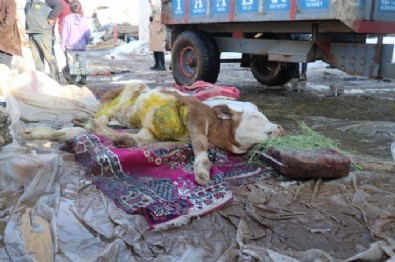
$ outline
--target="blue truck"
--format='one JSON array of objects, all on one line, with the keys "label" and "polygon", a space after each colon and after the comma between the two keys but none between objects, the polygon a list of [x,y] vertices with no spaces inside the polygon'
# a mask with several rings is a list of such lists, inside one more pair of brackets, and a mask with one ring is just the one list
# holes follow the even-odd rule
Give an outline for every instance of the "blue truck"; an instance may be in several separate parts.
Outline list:
[{"label": "blue truck", "polygon": [[[166,28],[166,48],[172,52],[171,66],[175,82],[180,85],[189,85],[198,80],[215,83],[220,72],[220,63],[239,63],[245,67],[250,67],[253,75],[263,85],[282,85],[290,81],[294,76],[299,63],[306,63],[321,60],[326,62],[330,65],[350,74],[378,78],[395,78],[395,65],[392,61],[393,44],[383,44],[382,40],[384,36],[395,34],[395,0],[199,0],[162,0],[162,20]],[[237,52],[242,54],[241,59],[221,59],[221,52]],[[366,41],[368,37],[377,37],[377,44],[370,44]],[[309,36],[309,40],[302,40],[305,36]]]}]

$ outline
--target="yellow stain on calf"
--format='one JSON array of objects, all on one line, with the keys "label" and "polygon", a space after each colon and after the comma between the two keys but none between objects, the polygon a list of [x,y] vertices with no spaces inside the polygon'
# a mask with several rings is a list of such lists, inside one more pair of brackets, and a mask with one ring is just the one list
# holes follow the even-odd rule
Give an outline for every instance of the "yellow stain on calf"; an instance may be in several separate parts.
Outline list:
[{"label": "yellow stain on calf", "polygon": [[[111,101],[108,101],[96,114],[96,119],[104,115],[109,119],[117,113],[122,113],[124,108],[130,107],[129,113],[130,112],[134,111],[134,114],[130,115],[129,121],[130,127],[141,128],[141,123],[145,122],[148,117],[152,117],[150,126],[147,126],[157,140],[175,140],[183,137],[188,134],[188,130],[185,124],[185,120],[188,113],[188,106],[178,104],[176,98],[170,95],[165,95],[159,92],[155,92],[145,93],[140,97],[135,96],[127,100],[121,98],[124,92],[122,92],[118,97]],[[131,106],[137,106],[132,110]]]},{"label": "yellow stain on calf", "polygon": [[164,96],[159,93],[152,93],[147,97],[145,98],[143,102],[137,110],[135,117],[135,121],[141,123],[143,120],[149,113],[152,110],[159,107],[160,108],[165,106],[173,100],[174,100],[174,98],[170,96]]},{"label": "yellow stain on calf", "polygon": [[161,140],[165,140],[176,139],[185,136],[188,132],[188,131],[180,114],[180,108],[177,104],[176,100],[173,96],[165,95],[158,93],[153,93],[144,101],[144,105],[137,111],[135,122],[136,121],[141,123],[145,117],[150,114],[151,110],[153,110],[153,117],[150,129],[156,139]]},{"label": "yellow stain on calf", "polygon": [[[119,96],[113,100],[108,102],[97,112],[96,113],[95,118],[99,118],[99,117],[104,115],[105,116],[109,119],[117,112],[122,108],[128,107],[134,104],[137,98],[138,97],[134,97],[128,100],[122,100],[122,103],[121,100],[121,95]],[[136,126],[136,123],[132,123],[132,126],[138,127],[140,126]]]},{"label": "yellow stain on calf", "polygon": [[120,97],[118,96],[117,98],[111,101],[108,101],[100,110],[96,112],[95,118],[99,118],[101,116],[106,116],[110,118],[112,115],[113,110],[118,106],[120,101]]},{"label": "yellow stain on calf", "polygon": [[160,108],[156,109],[153,120],[153,127],[151,131],[157,139],[162,140],[173,140],[185,136],[188,132],[187,128],[182,118],[182,114],[180,114],[180,107],[176,106],[176,101],[174,101]]}]

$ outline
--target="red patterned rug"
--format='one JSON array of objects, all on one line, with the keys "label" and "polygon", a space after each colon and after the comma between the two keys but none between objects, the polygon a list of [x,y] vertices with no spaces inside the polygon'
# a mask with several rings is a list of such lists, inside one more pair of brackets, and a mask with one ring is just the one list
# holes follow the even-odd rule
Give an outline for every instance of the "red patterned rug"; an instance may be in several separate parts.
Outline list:
[{"label": "red patterned rug", "polygon": [[229,186],[252,183],[267,178],[273,170],[267,167],[248,165],[243,155],[231,154],[213,147],[209,148],[209,159],[212,164],[211,175],[212,184],[205,186],[200,186],[194,181],[193,166],[194,157],[192,148],[190,144],[175,144],[170,146],[161,144],[154,144],[133,148],[115,148],[111,142],[97,136],[90,134],[76,137],[70,144],[76,158],[87,170],[87,176],[102,192],[115,202],[117,206],[126,212],[132,214],[139,213],[144,215],[152,229],[162,229],[187,223],[191,218],[201,216],[219,209],[232,201],[232,193]]}]

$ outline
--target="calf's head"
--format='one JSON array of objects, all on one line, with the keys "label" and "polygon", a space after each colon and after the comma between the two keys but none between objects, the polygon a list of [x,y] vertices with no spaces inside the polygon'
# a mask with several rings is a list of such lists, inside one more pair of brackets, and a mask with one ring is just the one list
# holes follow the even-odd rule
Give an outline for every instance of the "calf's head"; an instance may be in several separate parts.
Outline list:
[{"label": "calf's head", "polygon": [[252,146],[265,140],[270,136],[277,135],[282,135],[283,131],[282,127],[269,121],[261,112],[257,111],[244,111],[241,116],[240,124],[236,131],[235,137],[236,141],[240,144],[240,148],[247,150]]},{"label": "calf's head", "polygon": [[232,152],[237,153],[244,153],[248,151],[252,146],[258,143],[262,142],[271,136],[279,136],[284,134],[283,128],[279,125],[273,123],[268,120],[267,117],[257,110],[244,110],[241,112],[237,112],[232,110],[232,120],[236,122],[234,133],[234,137],[236,142],[237,142],[238,146],[233,148]]}]

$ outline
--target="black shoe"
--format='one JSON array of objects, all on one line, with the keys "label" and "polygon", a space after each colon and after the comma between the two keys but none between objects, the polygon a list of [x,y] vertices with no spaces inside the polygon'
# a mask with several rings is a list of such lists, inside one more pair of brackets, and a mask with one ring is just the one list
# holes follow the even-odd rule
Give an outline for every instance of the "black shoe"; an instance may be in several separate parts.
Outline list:
[{"label": "black shoe", "polygon": [[66,81],[70,81],[70,70],[68,66],[65,66],[62,70],[63,75],[66,80]]},{"label": "black shoe", "polygon": [[71,85],[75,85],[76,83],[77,75],[70,75],[70,79],[69,84]]},{"label": "black shoe", "polygon": [[87,85],[87,79],[86,81],[87,76],[85,75],[81,75],[81,79],[78,81],[78,85],[80,86],[84,86]]},{"label": "black shoe", "polygon": [[151,67],[150,66],[150,70],[156,71],[156,69],[157,71],[159,67],[156,65]]},{"label": "black shoe", "polygon": [[158,67],[157,70],[158,71],[166,71],[166,67],[163,65],[162,65]]}]

